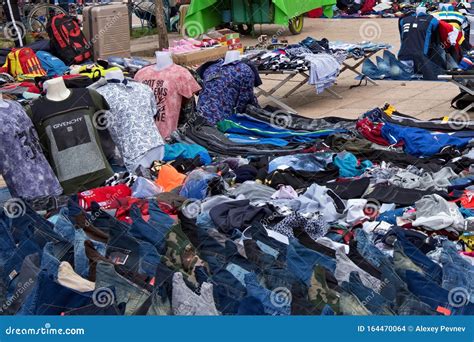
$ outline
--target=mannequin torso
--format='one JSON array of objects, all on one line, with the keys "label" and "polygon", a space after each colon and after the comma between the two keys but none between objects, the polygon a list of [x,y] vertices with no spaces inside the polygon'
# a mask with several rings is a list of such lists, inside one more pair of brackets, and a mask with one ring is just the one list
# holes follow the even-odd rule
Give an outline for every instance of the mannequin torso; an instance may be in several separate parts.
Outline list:
[{"label": "mannequin torso", "polygon": [[170,52],[155,51],[156,59],[156,63],[155,68],[158,72],[159,71],[174,64],[172,57]]},{"label": "mannequin torso", "polygon": [[421,14],[426,14],[427,12],[427,8],[423,6],[420,6],[416,8],[416,14],[417,16]]},{"label": "mannequin torso", "polygon": [[123,82],[125,78],[123,72],[120,70],[115,70],[111,71],[110,70],[107,74],[106,72],[105,79],[108,80],[114,80],[118,81]]},{"label": "mannequin torso", "polygon": [[241,55],[239,51],[228,51],[226,54],[225,59],[223,65],[226,65],[232,63],[241,59]]},{"label": "mannequin torso", "polygon": [[63,101],[68,98],[71,93],[71,92],[65,85],[64,81],[62,77],[58,77],[53,79],[52,79],[45,82],[44,87],[46,90],[46,97],[48,100],[55,101]]}]

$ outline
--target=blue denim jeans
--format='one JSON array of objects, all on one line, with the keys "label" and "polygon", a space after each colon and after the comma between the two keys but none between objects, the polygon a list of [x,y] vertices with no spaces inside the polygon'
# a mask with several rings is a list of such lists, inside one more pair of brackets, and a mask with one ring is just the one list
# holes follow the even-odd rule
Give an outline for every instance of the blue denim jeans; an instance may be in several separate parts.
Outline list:
[{"label": "blue denim jeans", "polygon": [[37,284],[39,285],[31,295],[34,299],[32,303],[25,303],[26,305],[30,305],[29,312],[36,315],[59,315],[63,312],[73,309],[93,305],[92,296],[92,292],[81,293],[63,286],[56,282],[46,271],[43,271],[39,273]]},{"label": "blue denim jeans", "polygon": [[309,285],[311,276],[316,265],[320,265],[332,272],[334,272],[336,268],[336,260],[307,248],[302,245],[295,239],[291,237],[287,253],[287,258],[288,270],[294,274],[299,279],[308,285]]},{"label": "blue denim jeans", "polygon": [[132,206],[130,213],[133,222],[129,231],[130,234],[136,238],[150,243],[156,248],[159,253],[164,253],[165,244],[166,240],[166,236],[174,223],[174,220],[168,215],[163,212],[156,203],[155,201],[149,201],[149,209],[150,219],[147,223],[142,217],[140,209],[135,205]]},{"label": "blue denim jeans", "polygon": [[402,247],[404,252],[417,266],[421,268],[428,277],[437,283],[441,285],[443,270],[439,265],[435,263],[418,249],[418,248],[405,238],[404,231],[400,228],[395,229],[397,237],[397,241]]},{"label": "blue denim jeans", "polygon": [[140,241],[139,251],[140,257],[139,273],[142,273],[152,277],[155,275],[157,265],[161,263],[161,256],[156,249],[151,243],[144,241]]},{"label": "blue denim jeans", "polygon": [[391,307],[391,303],[382,296],[371,289],[364,286],[359,276],[356,272],[351,272],[349,279],[349,282],[342,282],[342,288],[347,291],[355,295],[362,303],[365,307],[373,313],[377,315],[389,315],[394,314]]},{"label": "blue denim jeans", "polygon": [[386,77],[390,77],[390,62],[384,59],[379,56],[376,56],[377,67],[382,74],[386,75]]},{"label": "blue denim jeans", "polygon": [[16,286],[17,279],[16,274],[20,272],[21,267],[26,256],[37,253],[42,256],[42,249],[32,240],[26,240],[15,249],[11,255],[9,255],[7,259],[5,259],[2,269],[2,279],[8,289],[9,295]]},{"label": "blue denim jeans", "polygon": [[258,299],[262,304],[264,308],[264,312],[268,315],[291,315],[291,298],[288,294],[289,289],[280,293],[286,297],[281,299],[281,300],[276,297],[278,294],[267,289],[260,285],[260,284],[255,273],[250,273],[245,276],[245,280],[247,288],[248,295],[252,296]]},{"label": "blue denim jeans", "polygon": [[220,243],[209,234],[207,230],[197,227],[197,234],[199,242],[200,255],[209,265],[211,272],[212,273],[220,269],[225,268],[228,263],[233,263],[249,271],[255,270],[255,266],[250,263],[246,258],[242,257],[238,251],[237,247],[233,241],[229,239],[225,242],[225,246]]},{"label": "blue denim jeans", "polygon": [[463,292],[454,293],[442,288],[436,283],[416,272],[408,270],[406,273],[408,287],[411,292],[421,300],[429,305],[433,310],[437,310],[439,306],[451,310],[453,315],[474,315],[474,305],[467,300],[467,304],[463,301],[460,302],[458,296],[464,296]]},{"label": "blue denim jeans", "polygon": [[100,261],[97,265],[96,282],[96,289],[104,287],[115,289],[115,303],[126,303],[125,315],[131,315],[135,313],[146,300],[150,297],[151,293],[131,282],[117,273],[114,268],[114,265]]},{"label": "blue denim jeans", "polygon": [[394,80],[409,80],[411,79],[413,74],[407,70],[407,67],[397,59],[395,55],[387,50],[384,50],[383,58],[390,66],[390,77]]},{"label": "blue denim jeans", "polygon": [[374,79],[378,80],[390,77],[390,73],[385,74],[379,69],[377,65],[375,65],[370,59],[366,59],[368,60],[365,60],[362,66],[362,74],[363,74],[372,79]]},{"label": "blue denim jeans", "polygon": [[396,295],[399,290],[406,287],[406,285],[402,279],[397,275],[393,266],[393,262],[377,248],[374,244],[370,242],[367,234],[361,229],[357,229],[355,235],[357,243],[357,251],[370,263],[381,270],[382,274],[382,280],[384,281],[384,285],[381,290],[381,294],[388,300],[391,301],[395,300]]},{"label": "blue denim jeans", "polygon": [[450,290],[461,287],[465,289],[470,295],[469,300],[474,304],[474,267],[461,257],[458,255],[456,247],[451,241],[447,240],[442,242],[442,248],[440,260],[443,265],[443,274],[442,287],[448,290]]},{"label": "blue denim jeans", "polygon": [[[11,233],[10,220],[2,210],[0,210],[0,270],[3,270],[4,266],[7,261],[14,253],[16,249],[16,245],[13,237]],[[2,280],[4,277],[2,274]]]},{"label": "blue denim jeans", "polygon": [[45,244],[51,241],[64,241],[65,239],[59,234],[54,231],[54,225],[37,213],[28,205],[26,205],[24,214],[11,220],[11,224],[12,234],[16,243],[21,243],[26,240],[31,239],[41,248],[43,248]]},{"label": "blue denim jeans", "polygon": [[268,172],[271,172],[277,169],[280,165],[284,165],[292,168],[296,170],[306,171],[311,172],[315,172],[323,170],[326,166],[328,158],[328,155],[324,153],[317,153],[313,154],[309,153],[299,154],[280,157],[273,160],[269,163],[269,167]]},{"label": "blue denim jeans", "polygon": [[56,232],[66,239],[66,240],[74,245],[74,269],[76,273],[83,277],[88,277],[89,271],[89,262],[85,252],[85,248],[84,243],[88,238],[83,230],[79,228],[74,227],[73,223],[68,219],[69,213],[68,208],[62,208],[59,214],[54,227],[54,231]]},{"label": "blue denim jeans", "polygon": [[213,273],[209,280],[213,285],[213,291],[216,307],[221,313],[226,315],[235,314],[239,311],[240,301],[243,299],[247,292],[246,287],[230,272],[226,269],[222,269],[214,273]]},{"label": "blue denim jeans", "polygon": [[243,315],[247,316],[252,315],[259,315],[257,316],[265,315],[265,311],[263,305],[259,299],[255,297],[251,296],[247,296],[240,302],[239,307],[237,313],[237,315]]},{"label": "blue denim jeans", "polygon": [[4,203],[10,199],[11,199],[11,195],[7,187],[2,187],[4,188],[0,188],[0,207],[3,207]]}]

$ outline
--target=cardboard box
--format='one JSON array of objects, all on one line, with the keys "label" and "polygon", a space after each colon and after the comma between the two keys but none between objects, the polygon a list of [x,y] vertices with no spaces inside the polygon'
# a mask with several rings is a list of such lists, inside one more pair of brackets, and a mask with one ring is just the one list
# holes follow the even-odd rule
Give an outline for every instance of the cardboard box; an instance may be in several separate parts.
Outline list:
[{"label": "cardboard box", "polygon": [[223,58],[228,50],[227,46],[215,46],[217,47],[208,48],[200,50],[193,51],[188,53],[178,54],[173,54],[173,60],[175,64],[186,66],[200,65],[208,61],[217,60],[215,59]]},{"label": "cardboard box", "polygon": [[235,39],[240,39],[240,34],[236,32],[229,29],[224,29],[220,30],[217,30],[217,32],[223,35],[227,41]]}]

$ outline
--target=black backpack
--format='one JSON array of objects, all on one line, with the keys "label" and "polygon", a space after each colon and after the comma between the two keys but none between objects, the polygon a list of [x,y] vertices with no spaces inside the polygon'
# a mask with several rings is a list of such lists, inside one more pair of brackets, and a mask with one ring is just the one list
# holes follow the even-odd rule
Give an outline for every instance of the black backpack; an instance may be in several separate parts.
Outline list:
[{"label": "black backpack", "polygon": [[64,14],[60,14],[53,17],[49,23],[46,29],[51,42],[51,49],[54,55],[61,59],[67,65],[76,64],[80,64],[88,60],[92,57],[92,48],[82,32],[77,19]]}]

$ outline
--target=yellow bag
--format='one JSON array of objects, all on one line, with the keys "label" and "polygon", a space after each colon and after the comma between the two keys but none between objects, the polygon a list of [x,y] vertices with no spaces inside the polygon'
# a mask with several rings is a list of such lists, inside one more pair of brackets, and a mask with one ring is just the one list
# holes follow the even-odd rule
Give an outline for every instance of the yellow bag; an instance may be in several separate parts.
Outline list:
[{"label": "yellow bag", "polygon": [[95,64],[93,65],[86,65],[82,66],[78,69],[78,73],[81,75],[87,76],[93,80],[96,81],[105,76],[108,72],[118,70],[122,70],[118,67],[113,67],[107,68],[107,69],[100,65]]},{"label": "yellow bag", "polygon": [[14,77],[19,80],[32,79],[36,77],[46,76],[47,75],[46,71],[42,68],[41,64],[34,51],[30,48],[20,48],[18,49],[14,48],[7,56],[6,61],[1,70],[8,73]]}]

